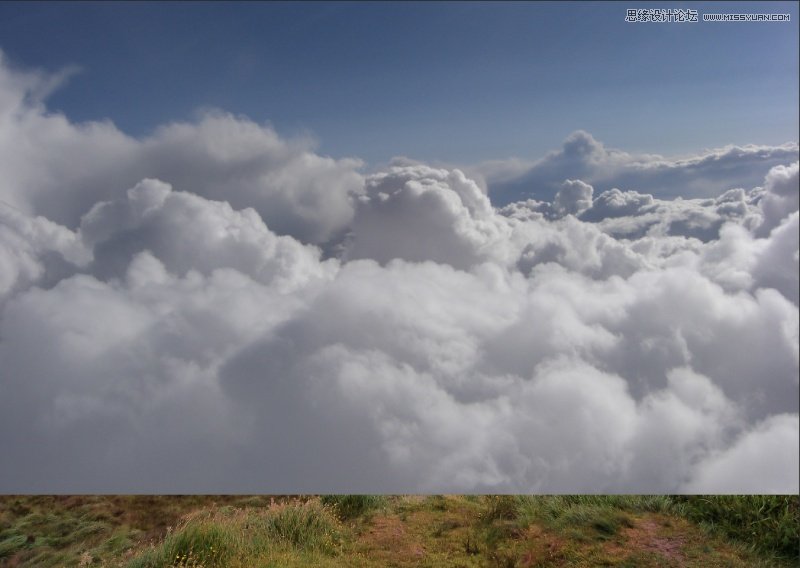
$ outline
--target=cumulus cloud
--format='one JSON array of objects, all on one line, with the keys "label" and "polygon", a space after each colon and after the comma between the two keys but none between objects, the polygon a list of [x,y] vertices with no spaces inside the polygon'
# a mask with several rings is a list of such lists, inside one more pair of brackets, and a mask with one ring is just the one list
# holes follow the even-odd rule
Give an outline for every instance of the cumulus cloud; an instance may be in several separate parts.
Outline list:
[{"label": "cumulus cloud", "polygon": [[146,250],[161,260],[169,271],[182,276],[193,270],[207,275],[220,268],[231,268],[264,284],[274,285],[281,290],[293,288],[336,269],[336,260],[319,263],[320,251],[315,247],[302,244],[288,236],[279,236],[270,231],[253,208],[235,212],[227,202],[210,201],[190,193],[172,191],[171,185],[156,180],[146,179],[127,191],[125,199],[97,204],[82,218],[79,232],[86,247],[94,251],[91,271],[102,278],[123,277],[133,257]]},{"label": "cumulus cloud", "polygon": [[75,233],[43,217],[32,218],[0,200],[0,281],[0,303],[17,290],[26,288],[35,283],[55,282],[66,275],[73,265],[85,265],[91,258],[91,252],[83,244]]},{"label": "cumulus cloud", "polygon": [[582,220],[595,223],[604,231],[617,237],[638,238],[648,234],[652,235],[693,237],[706,242],[718,239],[720,230],[727,221],[750,229],[763,224],[763,215],[758,203],[763,190],[756,188],[748,192],[742,189],[732,189],[715,198],[707,199],[686,199],[664,200],[634,191],[621,191],[615,188],[600,194],[580,216]]},{"label": "cumulus cloud", "polygon": [[[798,452],[785,451],[786,449],[800,444],[797,416],[779,415],[770,418],[737,440],[733,446],[723,452],[715,453],[699,465],[693,477],[683,488],[686,493],[775,493],[798,494],[798,480],[792,485],[787,485],[783,472],[798,470]],[[749,481],[742,479],[736,474],[743,469],[751,474]]]},{"label": "cumulus cloud", "polygon": [[765,235],[779,224],[789,215],[798,210],[798,199],[800,199],[800,183],[798,179],[798,161],[788,166],[778,166],[770,170],[765,180],[763,195],[761,196],[760,207],[762,211],[764,220],[758,231],[759,235]]},{"label": "cumulus cloud", "polygon": [[[798,169],[790,151],[741,149],[672,166],[658,158],[620,155],[581,133],[549,160],[549,175],[559,176],[552,200],[521,200],[497,209],[478,182],[461,170],[401,160],[368,175],[359,173],[357,161],[324,159],[302,142],[282,140],[269,128],[226,114],[207,115],[194,123],[167,124],[145,139],[130,138],[108,122],[77,125],[45,108],[43,96],[54,78],[9,70],[0,63],[0,452],[0,488],[6,492],[741,492],[797,492],[798,469]],[[610,161],[629,173],[637,169],[659,177],[672,167],[697,184],[708,182],[708,196],[669,201],[646,192],[646,184],[606,188],[593,172]],[[736,162],[742,180],[725,189],[709,174],[718,160]],[[785,163],[761,170],[780,155]]]},{"label": "cumulus cloud", "polygon": [[560,149],[551,152],[539,160],[526,162],[518,159],[506,161],[497,160],[475,165],[468,169],[470,173],[484,180],[489,189],[493,203],[504,204],[529,197],[550,200],[559,189],[564,179],[577,178],[592,185],[598,193],[615,188],[652,193],[662,198],[687,197],[713,197],[729,189],[751,187],[760,182],[771,167],[789,163],[798,159],[798,146],[796,142],[773,146],[743,145],[707,150],[694,155],[673,158],[652,154],[632,154],[618,149],[608,148],[586,131],[576,131],[567,138]]},{"label": "cumulus cloud", "polygon": [[553,203],[553,208],[556,213],[563,216],[568,214],[577,215],[592,207],[593,187],[579,180],[566,180],[556,194]]},{"label": "cumulus cloud", "polygon": [[369,258],[382,262],[397,258],[415,261],[428,260],[445,263],[458,268],[465,268],[485,257],[492,244],[507,237],[508,228],[504,222],[496,218],[488,198],[483,194],[475,183],[458,170],[449,171],[419,165],[391,167],[388,172],[371,175],[367,182],[367,192],[359,201],[352,227],[347,253],[348,259]]},{"label": "cumulus cloud", "polygon": [[354,198],[363,191],[363,179],[358,170],[362,163],[355,159],[336,160],[315,154],[310,140],[282,140],[271,127],[219,111],[207,111],[195,123],[169,123],[158,128],[149,136],[139,139],[126,135],[108,121],[74,124],[61,114],[47,111],[41,96],[53,88],[53,78],[43,73],[24,73],[11,70],[5,63],[0,50],[0,114],[4,125],[0,132],[0,168],[4,173],[0,183],[0,199],[30,214],[41,215],[74,230],[82,215],[97,202],[116,198],[145,177],[160,179],[179,189],[229,203],[237,209],[253,207],[270,226],[304,241],[319,244],[334,238],[347,227],[353,216]]}]

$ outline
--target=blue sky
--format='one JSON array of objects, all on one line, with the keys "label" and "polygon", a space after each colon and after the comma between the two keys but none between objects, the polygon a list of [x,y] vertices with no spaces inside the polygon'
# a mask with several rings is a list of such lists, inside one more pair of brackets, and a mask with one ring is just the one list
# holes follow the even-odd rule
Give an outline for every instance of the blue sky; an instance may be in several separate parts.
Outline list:
[{"label": "blue sky", "polygon": [[[109,119],[129,134],[144,135],[165,122],[192,118],[199,108],[216,107],[274,125],[283,136],[310,133],[319,140],[319,151],[336,157],[356,156],[375,164],[400,154],[422,160],[464,163],[514,156],[533,159],[558,146],[571,131],[584,129],[609,146],[635,151],[680,154],[732,143],[780,144],[798,138],[798,3],[468,3],[92,3],[0,3],[0,48],[15,65],[53,70],[76,64],[81,70],[47,102],[74,120]],[[792,23],[631,24],[623,21],[627,7],[693,8],[703,12],[791,13]]]}]

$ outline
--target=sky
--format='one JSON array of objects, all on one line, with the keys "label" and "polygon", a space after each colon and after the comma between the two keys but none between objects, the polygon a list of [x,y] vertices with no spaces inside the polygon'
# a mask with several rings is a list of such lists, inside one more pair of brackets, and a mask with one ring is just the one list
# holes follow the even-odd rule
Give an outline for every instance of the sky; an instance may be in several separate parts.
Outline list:
[{"label": "sky", "polygon": [[779,144],[795,140],[798,127],[798,44],[796,3],[667,3],[664,7],[684,7],[706,12],[790,13],[793,23],[709,23],[666,25],[625,23],[625,12],[636,3],[357,2],[173,3],[4,3],[0,8],[0,43],[10,62],[55,71],[72,65],[79,70],[64,88],[53,94],[48,104],[78,121],[110,119],[128,134],[141,135],[170,120],[190,118],[197,109],[214,107],[245,115],[257,122],[269,121],[284,135],[310,134],[318,139],[320,152],[336,157],[356,156],[374,165],[396,156],[461,164],[510,157],[537,159],[575,130],[583,129],[616,148],[674,155],[732,144]]},{"label": "sky", "polygon": [[[0,4],[0,493],[765,493],[796,494],[800,489],[800,170],[796,4],[734,4],[735,12],[790,13],[792,23],[625,24],[625,4],[453,3],[245,4]],[[727,12],[729,4],[686,4],[687,8]]]}]

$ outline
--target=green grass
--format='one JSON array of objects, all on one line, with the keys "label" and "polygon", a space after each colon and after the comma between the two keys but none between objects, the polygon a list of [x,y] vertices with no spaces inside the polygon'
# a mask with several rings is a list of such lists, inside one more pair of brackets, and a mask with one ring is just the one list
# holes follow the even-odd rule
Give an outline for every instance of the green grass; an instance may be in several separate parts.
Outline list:
[{"label": "green grass", "polygon": [[131,568],[159,568],[169,566],[202,566],[206,567],[225,566],[236,551],[237,536],[232,528],[223,523],[215,522],[190,522],[173,534],[169,535],[160,546],[149,551],[127,564]]},{"label": "green grass", "polygon": [[562,566],[688,566],[744,568],[797,566],[798,497],[749,496],[701,497],[632,496],[443,496],[326,495],[289,497],[215,496],[157,497],[139,496],[20,497],[0,496],[0,567],[99,566],[129,568],[251,568],[315,566],[469,568],[525,566],[551,567]]},{"label": "green grass", "polygon": [[275,539],[286,543],[297,549],[316,550],[328,553],[333,553],[340,537],[339,525],[330,507],[321,502],[312,500],[301,503],[287,503],[269,509],[266,515],[261,515],[262,529],[268,538]]},{"label": "green grass", "polygon": [[157,568],[178,567],[205,568],[254,565],[258,563],[266,565],[278,561],[283,556],[296,552],[333,556],[337,552],[340,536],[339,524],[331,510],[316,499],[304,501],[296,500],[272,503],[269,507],[259,509],[249,508],[239,509],[228,507],[213,511],[206,511],[190,516],[160,543],[134,558],[127,564],[127,568]]},{"label": "green grass", "polygon": [[561,530],[571,530],[576,538],[604,538],[617,533],[620,528],[631,526],[631,513],[661,513],[670,512],[673,506],[669,497],[661,496],[616,496],[579,495],[575,496],[515,496],[518,517],[522,526],[527,526],[533,523],[539,523],[551,528]]},{"label": "green grass", "polygon": [[270,497],[234,496],[0,496],[0,567],[7,563],[25,566],[48,567],[77,566],[81,560],[90,557],[98,565],[110,559],[119,557],[132,548],[152,539],[161,538],[169,527],[178,524],[181,518],[191,511],[220,504],[260,506],[265,508],[270,502]]},{"label": "green grass", "polygon": [[800,560],[800,502],[797,496],[775,495],[719,495],[709,496],[674,497],[676,512],[711,531],[742,542],[763,553],[775,555],[782,558]]},{"label": "green grass", "polygon": [[28,540],[25,535],[14,535],[8,537],[0,542],[0,560],[8,557],[14,552],[23,548]]},{"label": "green grass", "polygon": [[379,495],[357,495],[359,494],[347,495],[336,494],[332,495],[322,495],[321,502],[326,505],[332,506],[341,520],[346,520],[356,518],[381,507],[386,503],[386,497]]}]

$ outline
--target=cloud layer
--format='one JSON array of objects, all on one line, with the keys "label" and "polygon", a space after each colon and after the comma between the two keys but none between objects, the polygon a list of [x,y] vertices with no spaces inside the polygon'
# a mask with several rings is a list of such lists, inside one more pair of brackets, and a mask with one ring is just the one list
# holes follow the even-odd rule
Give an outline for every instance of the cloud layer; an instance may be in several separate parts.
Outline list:
[{"label": "cloud layer", "polygon": [[[798,167],[796,145],[770,149],[743,147],[680,163],[617,154],[580,132],[531,170],[554,181],[552,199],[518,201],[496,209],[478,181],[457,169],[401,161],[366,175],[358,161],[321,157],[304,141],[284,141],[272,129],[229,114],[207,113],[195,122],[167,124],[145,139],[130,138],[110,123],[77,124],[47,110],[42,100],[54,77],[10,70],[0,61],[0,466],[0,489],[5,492],[798,492]],[[702,198],[666,200],[646,192],[668,173],[674,185]],[[605,179],[598,164],[615,165]],[[728,179],[713,174],[722,162]],[[608,179],[630,181],[605,188]]]},{"label": "cloud layer", "polygon": [[143,140],[131,138],[108,122],[92,122],[74,125],[64,115],[48,112],[41,101],[42,93],[52,89],[53,78],[41,74],[12,72],[5,65],[0,51],[0,118],[3,124],[0,134],[0,168],[4,174],[0,183],[0,199],[26,212],[39,214],[70,228],[75,228],[83,215],[97,202],[117,197],[144,178],[164,179],[179,190],[188,191],[210,199],[225,201],[238,209],[252,206],[269,225],[282,233],[315,243],[328,241],[349,224],[353,216],[354,197],[363,192],[363,177],[357,172],[362,162],[352,159],[336,160],[316,155],[309,140],[283,140],[269,127],[256,124],[245,118],[217,111],[207,111],[194,123],[171,123],[162,126]]},{"label": "cloud layer", "polygon": [[576,131],[565,140],[561,148],[536,161],[515,159],[490,161],[472,166],[467,170],[491,188],[494,203],[502,205],[525,198],[551,199],[560,188],[566,178],[579,178],[601,191],[617,188],[633,189],[672,199],[681,196],[714,197],[729,189],[752,187],[761,182],[771,167],[788,164],[798,159],[798,146],[796,141],[777,146],[731,145],[722,148],[706,150],[695,155],[670,158],[652,154],[632,154],[618,149],[608,148],[586,131]]}]

